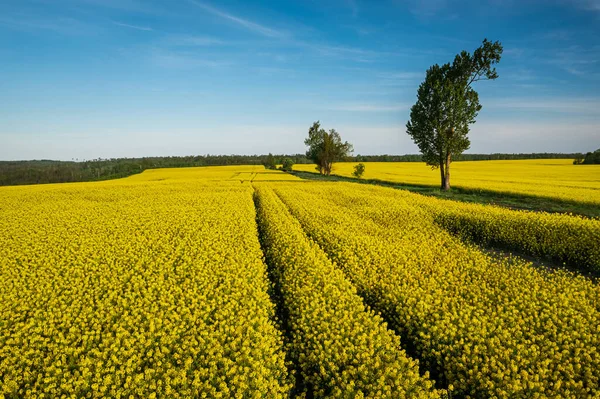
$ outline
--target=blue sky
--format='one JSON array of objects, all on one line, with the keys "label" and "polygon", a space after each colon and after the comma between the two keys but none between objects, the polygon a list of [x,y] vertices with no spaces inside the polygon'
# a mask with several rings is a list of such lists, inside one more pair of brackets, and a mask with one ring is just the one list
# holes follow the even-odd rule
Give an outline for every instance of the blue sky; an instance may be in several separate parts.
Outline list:
[{"label": "blue sky", "polygon": [[473,51],[484,38],[501,41],[505,49],[497,80],[477,83],[483,109],[471,132],[471,152],[558,152],[587,151],[600,147],[600,0],[369,0],[225,1],[183,0],[161,1],[123,0],[0,0],[0,159],[82,159],[143,156],[206,154],[304,153],[303,140],[312,121],[320,120],[325,129],[334,128],[354,145],[356,154],[399,154],[419,152],[405,132],[405,123],[426,69],[432,64],[449,62],[461,50]]}]

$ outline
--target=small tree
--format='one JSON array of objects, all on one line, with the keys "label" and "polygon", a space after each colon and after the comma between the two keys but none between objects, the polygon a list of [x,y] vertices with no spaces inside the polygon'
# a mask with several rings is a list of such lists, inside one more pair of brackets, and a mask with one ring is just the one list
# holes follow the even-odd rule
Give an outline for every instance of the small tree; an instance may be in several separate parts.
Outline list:
[{"label": "small tree", "polygon": [[270,152],[264,161],[263,164],[266,169],[276,169],[276,162],[274,156]]},{"label": "small tree", "polygon": [[354,166],[354,170],[352,174],[357,178],[361,178],[365,171],[365,165],[362,163],[360,163]]},{"label": "small tree", "polygon": [[333,129],[327,132],[320,127],[320,122],[316,121],[309,129],[309,135],[304,144],[309,147],[305,155],[315,163],[320,174],[330,175],[333,163],[339,161],[346,159],[353,150],[352,144],[346,142],[342,142],[340,134]]},{"label": "small tree", "polygon": [[426,163],[434,168],[440,168],[442,189],[450,190],[450,164],[454,155],[459,155],[470,147],[469,132],[469,125],[475,123],[475,119],[481,108],[477,92],[471,87],[474,82],[481,80],[495,80],[498,75],[493,65],[499,62],[503,49],[499,42],[491,42],[484,38],[483,44],[471,54],[465,51],[457,55],[452,64],[434,65],[427,70],[425,79],[418,89],[417,102],[411,107],[410,118],[407,124],[407,132],[419,148]]},{"label": "small tree", "polygon": [[283,161],[282,166],[282,170],[287,172],[291,172],[293,168],[294,162],[293,160],[289,158],[285,158]]}]

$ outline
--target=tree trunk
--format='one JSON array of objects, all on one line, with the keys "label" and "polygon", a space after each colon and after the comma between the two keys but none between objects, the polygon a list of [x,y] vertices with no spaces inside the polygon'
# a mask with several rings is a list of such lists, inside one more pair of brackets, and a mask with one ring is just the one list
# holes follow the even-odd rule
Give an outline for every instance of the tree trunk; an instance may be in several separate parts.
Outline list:
[{"label": "tree trunk", "polygon": [[445,177],[446,179],[444,160],[443,162],[443,157],[444,156],[440,155],[440,165],[441,183],[441,189],[444,190],[445,190],[446,184]]},{"label": "tree trunk", "polygon": [[446,156],[445,163],[445,175],[443,179],[444,187],[443,185],[443,190],[447,191],[450,190],[450,171],[451,155],[449,152]]}]

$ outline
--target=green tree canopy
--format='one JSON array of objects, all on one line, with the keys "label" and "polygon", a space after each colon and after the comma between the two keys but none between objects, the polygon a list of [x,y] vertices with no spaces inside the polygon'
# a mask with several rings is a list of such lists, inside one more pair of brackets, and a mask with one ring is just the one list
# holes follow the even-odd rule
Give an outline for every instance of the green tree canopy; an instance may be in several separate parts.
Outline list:
[{"label": "green tree canopy", "polygon": [[362,163],[360,163],[356,165],[355,164],[354,169],[352,174],[357,178],[361,178],[363,175],[365,171],[365,165]]},{"label": "green tree canopy", "polygon": [[410,119],[407,124],[407,132],[419,148],[426,163],[435,168],[440,168],[442,189],[446,190],[450,189],[450,164],[454,155],[459,155],[470,147],[469,132],[469,125],[475,122],[476,116],[481,109],[478,94],[472,87],[473,83],[480,80],[493,80],[499,77],[493,65],[499,62],[503,49],[501,44],[484,39],[483,44],[471,54],[466,51],[457,54],[452,64],[434,65],[427,70],[425,80],[419,87],[417,94],[417,101],[411,108]]},{"label": "green tree canopy", "polygon": [[265,159],[263,163],[266,169],[276,169],[276,163],[275,158],[272,153],[269,153]]},{"label": "green tree canopy", "polygon": [[600,149],[595,150],[597,151],[587,153],[582,163],[585,164],[600,164]]},{"label": "green tree canopy", "polygon": [[291,172],[293,169],[294,161],[290,158],[285,158],[282,163],[282,170],[287,172]]},{"label": "green tree canopy", "polygon": [[305,145],[309,147],[305,155],[317,165],[318,172],[325,175],[330,175],[333,163],[338,161],[345,160],[353,150],[353,146],[347,142],[342,142],[340,134],[333,128],[328,132],[321,128],[319,120],[309,128],[308,137],[305,141]]}]

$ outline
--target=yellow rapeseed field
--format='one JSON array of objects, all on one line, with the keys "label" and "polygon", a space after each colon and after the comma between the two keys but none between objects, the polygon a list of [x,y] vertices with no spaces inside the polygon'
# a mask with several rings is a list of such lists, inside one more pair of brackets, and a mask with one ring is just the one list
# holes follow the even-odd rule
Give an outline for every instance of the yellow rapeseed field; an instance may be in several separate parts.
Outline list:
[{"label": "yellow rapeseed field", "polygon": [[570,271],[543,269],[517,257],[502,259],[490,256],[472,243],[501,246],[534,256],[554,259],[576,269],[600,272],[600,221],[567,215],[526,212],[438,199],[395,189],[350,183],[305,181],[285,173],[256,166],[229,166],[153,170],[115,181],[8,187],[0,187],[0,398],[110,397],[133,398],[181,397],[264,398],[313,397],[364,398],[460,397],[535,398],[596,397],[600,395],[600,287],[596,281]]},{"label": "yellow rapeseed field", "polygon": [[[451,163],[451,186],[472,190],[485,190],[545,197],[596,204],[600,204],[600,165],[573,165],[571,160],[562,159],[533,160],[463,161]],[[365,162],[366,169],[363,178],[408,184],[440,186],[439,170],[433,170],[424,163],[404,162]],[[351,177],[355,163],[335,163],[332,174]],[[294,165],[295,170],[315,172],[315,165]]]},{"label": "yellow rapeseed field", "polygon": [[287,310],[289,329],[292,337],[291,354],[301,371],[301,377],[305,386],[310,386],[312,395],[316,397],[354,398],[357,391],[369,398],[431,398],[440,397],[440,393],[432,389],[432,382],[420,377],[417,364],[400,349],[400,338],[387,329],[380,317],[367,310],[353,286],[332,263],[318,246],[307,238],[300,225],[287,210],[270,188],[258,186],[257,195],[258,210],[265,241],[267,259],[271,261],[276,282],[279,286],[284,306]]},{"label": "yellow rapeseed field", "polygon": [[138,184],[125,181],[2,188],[0,199],[0,397],[50,398],[71,397],[212,397],[231,398],[286,397],[291,387],[285,364],[282,337],[273,320],[274,307],[267,293],[269,284],[257,234],[251,186],[237,182],[214,184],[197,181],[178,181],[174,176],[174,183],[167,180]]},{"label": "yellow rapeseed field", "polygon": [[141,181],[146,182],[168,180],[198,180],[219,182],[224,181],[250,182],[251,181],[277,181],[282,180],[291,181],[301,181],[296,176],[276,170],[269,170],[261,166],[252,165],[244,166],[221,166],[199,167],[174,168],[154,169],[147,170],[140,174],[128,177],[126,181]]},{"label": "yellow rapeseed field", "polygon": [[[459,395],[505,398],[522,397],[595,397],[600,394],[600,290],[597,284],[586,278],[562,271],[553,272],[537,268],[520,259],[500,260],[491,258],[476,248],[466,245],[439,227],[428,210],[418,206],[421,196],[387,188],[346,183],[312,183],[270,185],[312,239],[320,245],[371,306],[382,313],[395,329],[414,346],[421,360]],[[556,232],[556,239],[570,235],[571,231]],[[592,221],[595,225],[595,238],[600,228],[600,221]]]}]

